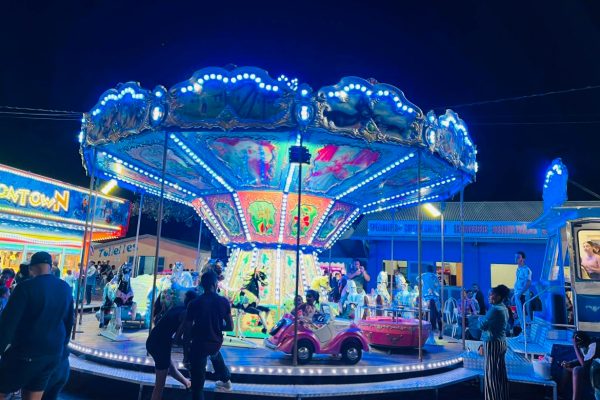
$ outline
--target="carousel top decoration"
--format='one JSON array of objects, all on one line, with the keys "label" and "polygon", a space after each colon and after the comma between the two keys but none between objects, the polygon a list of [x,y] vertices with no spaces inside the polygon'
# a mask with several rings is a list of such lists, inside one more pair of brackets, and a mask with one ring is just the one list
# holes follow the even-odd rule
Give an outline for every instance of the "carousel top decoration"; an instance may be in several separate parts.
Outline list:
[{"label": "carousel top decoration", "polygon": [[567,194],[568,172],[567,167],[562,162],[561,158],[554,159],[546,172],[543,188],[544,211],[546,211],[554,207],[563,205],[567,200]]},{"label": "carousel top decoration", "polygon": [[[101,178],[118,180],[123,187],[156,195],[161,193],[163,146],[167,143],[167,161],[164,179],[166,198],[195,208],[221,243],[236,246],[254,245],[292,246],[299,229],[302,245],[317,250],[330,247],[346,228],[362,214],[393,208],[446,199],[474,180],[477,171],[476,150],[465,123],[451,109],[439,117],[431,111],[426,115],[393,86],[355,77],[343,77],[339,83],[316,90],[283,76],[271,78],[266,71],[253,67],[210,68],[197,71],[191,78],[168,89],[161,86],[148,90],[133,82],[122,84],[104,93],[97,104],[83,118],[80,139],[85,166]],[[310,165],[303,169],[301,219],[297,217],[298,168],[288,158],[289,147],[301,144],[300,140],[312,155]],[[421,182],[417,181],[419,165]]]}]

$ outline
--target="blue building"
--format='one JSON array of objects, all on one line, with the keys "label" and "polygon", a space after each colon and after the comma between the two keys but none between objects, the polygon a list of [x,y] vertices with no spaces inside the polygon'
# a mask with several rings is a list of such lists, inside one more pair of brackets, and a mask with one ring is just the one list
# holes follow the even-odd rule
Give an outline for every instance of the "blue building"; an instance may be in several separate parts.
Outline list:
[{"label": "blue building", "polygon": [[[461,223],[459,203],[446,203],[444,212],[445,224],[444,258],[446,283],[452,286],[479,284],[484,293],[492,286],[502,283],[512,288],[515,275],[515,251],[524,251],[527,256],[527,265],[531,268],[534,282],[541,277],[548,234],[545,229],[532,229],[527,226],[543,213],[543,202],[464,202],[464,265],[461,265]],[[406,208],[366,215],[345,238],[335,245],[331,253],[331,260],[348,261],[356,257],[364,261],[372,278],[370,287],[375,287],[375,278],[384,266],[390,275],[397,267],[405,274],[410,282],[415,282],[418,269],[417,227],[418,223],[417,208]],[[440,274],[442,254],[440,217],[432,217],[423,210],[422,239],[422,257],[423,269],[429,264],[437,266]],[[600,202],[567,202],[566,206],[579,205],[600,205]],[[330,254],[322,253],[319,260],[327,262]],[[435,207],[440,208],[440,204],[433,203]]]}]

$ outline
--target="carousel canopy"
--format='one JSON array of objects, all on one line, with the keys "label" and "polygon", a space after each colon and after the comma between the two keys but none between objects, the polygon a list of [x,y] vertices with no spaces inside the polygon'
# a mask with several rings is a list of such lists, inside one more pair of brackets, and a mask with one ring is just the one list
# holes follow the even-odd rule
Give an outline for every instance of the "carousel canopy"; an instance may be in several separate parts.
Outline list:
[{"label": "carousel canopy", "polygon": [[[105,179],[115,179],[131,190],[160,195],[165,145],[167,150],[164,183],[165,198],[194,207],[223,244],[247,243],[293,244],[299,224],[303,246],[329,247],[359,215],[387,209],[446,199],[474,180],[477,169],[476,150],[464,122],[451,110],[440,116],[430,112],[426,115],[393,86],[355,77],[343,77],[339,83],[316,90],[283,76],[273,79],[262,68],[242,67],[238,68],[208,68],[197,71],[191,78],[168,89],[161,86],[148,90],[133,82],[122,84],[104,93],[97,104],[83,118],[80,137],[83,160],[89,172]],[[297,220],[298,166],[289,160],[289,148],[302,144],[311,154],[310,163],[302,169],[302,203],[300,225]]]}]

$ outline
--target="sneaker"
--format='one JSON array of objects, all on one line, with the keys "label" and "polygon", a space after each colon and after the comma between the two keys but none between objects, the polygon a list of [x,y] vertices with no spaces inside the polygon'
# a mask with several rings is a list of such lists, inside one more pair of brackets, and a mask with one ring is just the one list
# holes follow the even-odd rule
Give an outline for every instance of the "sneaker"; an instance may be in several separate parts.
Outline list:
[{"label": "sneaker", "polygon": [[230,380],[226,381],[216,381],[215,384],[215,389],[218,390],[231,391],[232,389],[232,384]]}]

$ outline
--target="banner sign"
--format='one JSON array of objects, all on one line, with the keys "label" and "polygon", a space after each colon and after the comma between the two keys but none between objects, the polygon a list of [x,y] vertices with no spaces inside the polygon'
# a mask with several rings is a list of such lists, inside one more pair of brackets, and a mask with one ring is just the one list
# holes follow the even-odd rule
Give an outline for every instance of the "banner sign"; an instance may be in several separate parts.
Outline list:
[{"label": "banner sign", "polygon": [[127,242],[114,245],[107,245],[104,247],[98,248],[98,245],[96,246],[97,250],[97,254],[100,259],[107,258],[112,256],[127,255],[134,255],[136,246],[134,241]]},{"label": "banner sign", "polygon": [[[44,219],[80,225],[85,223],[88,208],[93,205],[89,198],[88,190],[56,181],[1,165],[0,166],[0,212],[5,214]],[[128,225],[130,209],[130,202],[118,198],[100,195],[97,200],[94,221],[98,229],[122,230]],[[92,201],[96,198],[92,196]]]},{"label": "banner sign", "polygon": [[[547,231],[544,229],[532,229],[527,227],[527,223],[523,223],[504,221],[493,221],[488,222],[464,222],[464,238],[510,238],[533,239],[547,239]],[[417,237],[418,224],[417,221],[394,221],[372,220],[368,222],[368,236],[392,236]],[[441,233],[441,226],[440,222],[434,221],[423,221],[422,226],[422,233],[423,237],[439,237]],[[446,221],[444,233],[446,237],[461,237],[461,225],[460,221]]]}]

